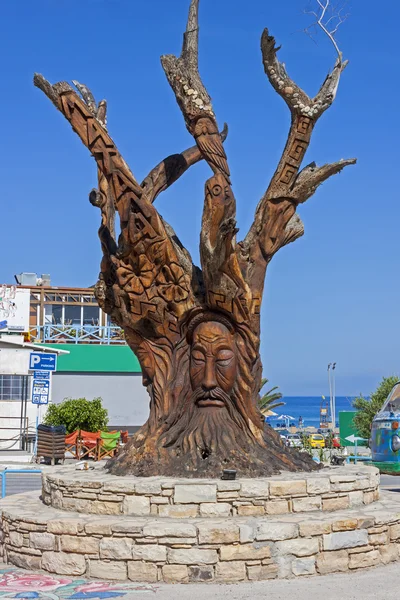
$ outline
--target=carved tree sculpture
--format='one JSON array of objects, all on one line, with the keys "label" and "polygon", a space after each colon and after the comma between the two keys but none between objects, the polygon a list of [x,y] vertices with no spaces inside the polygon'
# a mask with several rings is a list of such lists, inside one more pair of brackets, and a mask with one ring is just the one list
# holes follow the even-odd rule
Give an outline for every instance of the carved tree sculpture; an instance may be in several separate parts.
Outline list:
[{"label": "carved tree sculpture", "polygon": [[[127,342],[139,359],[150,398],[150,418],[108,468],[116,474],[156,475],[219,476],[222,468],[232,468],[248,476],[268,475],[282,469],[297,470],[314,468],[308,455],[286,448],[272,429],[264,426],[264,420],[257,408],[261,378],[260,343],[260,308],[267,265],[278,250],[303,235],[303,225],[296,213],[297,206],[307,200],[324,181],[356,161],[352,159],[318,167],[313,163],[299,171],[316,122],[334,100],[340,76],[346,65],[340,57],[315,98],[310,98],[290,79],[278,57],[274,38],[264,29],[261,44],[264,67],[270,83],[287,104],[291,113],[291,125],[286,146],[267,190],[257,207],[254,221],[245,239],[237,243],[235,199],[231,186],[228,162],[223,143],[227,133],[226,127],[220,134],[210,98],[198,72],[198,0],[192,0],[181,56],[162,56],[162,65],[196,145],[180,154],[170,156],[153,169],[140,185],[135,178],[106,130],[106,101],[96,103],[89,89],[75,81],[80,96],[65,81],[52,85],[40,75],[35,75],[34,82],[63,114],[97,162],[99,185],[90,195],[90,201],[101,209],[102,221],[99,233],[103,254],[96,296],[101,307],[124,331]],[[173,230],[161,217],[154,206],[155,199],[190,167],[202,159],[206,160],[214,174],[206,183],[200,243],[202,270],[195,266]],[[117,241],[114,226],[115,209],[120,216],[121,233]]]}]

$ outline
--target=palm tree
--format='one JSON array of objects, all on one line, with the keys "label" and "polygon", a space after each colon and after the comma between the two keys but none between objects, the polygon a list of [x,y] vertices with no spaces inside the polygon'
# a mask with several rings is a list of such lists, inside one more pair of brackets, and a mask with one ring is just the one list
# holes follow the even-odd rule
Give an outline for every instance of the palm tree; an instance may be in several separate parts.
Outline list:
[{"label": "palm tree", "polygon": [[[276,392],[279,386],[275,386],[259,398],[258,402],[258,406],[261,412],[265,415],[270,411],[274,409],[284,405],[284,402],[277,402],[282,398],[282,394],[280,392]],[[268,378],[263,378],[261,382],[260,393],[262,389],[268,382]]]}]

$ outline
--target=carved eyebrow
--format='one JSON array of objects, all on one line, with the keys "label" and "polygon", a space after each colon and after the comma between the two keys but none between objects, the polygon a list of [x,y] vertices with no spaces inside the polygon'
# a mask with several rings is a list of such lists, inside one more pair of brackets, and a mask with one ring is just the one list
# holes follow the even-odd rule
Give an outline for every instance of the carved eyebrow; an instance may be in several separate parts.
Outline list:
[{"label": "carved eyebrow", "polygon": [[225,340],[225,336],[222,336],[214,335],[210,337],[209,337],[205,335],[198,334],[198,336],[199,340],[207,342],[216,342],[220,340]]}]

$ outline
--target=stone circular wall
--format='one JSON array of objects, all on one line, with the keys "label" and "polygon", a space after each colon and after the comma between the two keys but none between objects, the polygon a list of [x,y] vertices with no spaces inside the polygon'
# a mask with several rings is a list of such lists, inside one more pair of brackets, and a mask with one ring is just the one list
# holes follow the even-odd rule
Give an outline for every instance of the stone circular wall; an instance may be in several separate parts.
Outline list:
[{"label": "stone circular wall", "polygon": [[42,500],[45,504],[64,511],[73,511],[78,513],[139,516],[156,516],[182,519],[201,517],[258,516],[319,511],[331,511],[369,504],[379,499],[379,470],[373,467],[351,465],[344,467],[331,467],[312,473],[288,473],[273,477],[230,481],[199,479],[190,479],[118,477],[110,475],[102,468],[85,471],[76,471],[74,466],[60,468],[43,474]]},{"label": "stone circular wall", "polygon": [[380,501],[368,506],[351,508],[333,513],[315,512],[274,516],[175,519],[156,517],[101,516],[66,512],[46,506],[38,499],[35,491],[1,500],[0,554],[4,561],[24,569],[45,571],[61,575],[76,576],[82,575],[109,580],[132,580],[138,582],[151,582],[181,583],[214,581],[224,583],[294,577],[347,571],[384,564],[399,560],[400,535],[400,519],[397,499],[389,492],[384,492]]}]

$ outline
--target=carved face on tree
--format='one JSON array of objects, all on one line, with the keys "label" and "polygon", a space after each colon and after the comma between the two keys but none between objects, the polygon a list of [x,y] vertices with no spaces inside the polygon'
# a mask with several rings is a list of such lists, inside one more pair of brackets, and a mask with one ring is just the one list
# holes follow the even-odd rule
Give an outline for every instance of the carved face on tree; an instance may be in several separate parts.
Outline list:
[{"label": "carved face on tree", "polygon": [[233,335],[225,325],[219,322],[207,321],[197,326],[193,333],[190,363],[190,377],[195,401],[199,407],[226,407],[226,403],[235,384],[237,364],[236,357],[236,347]]}]

